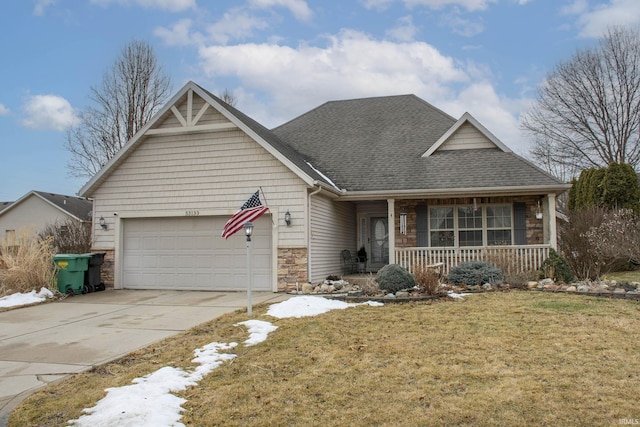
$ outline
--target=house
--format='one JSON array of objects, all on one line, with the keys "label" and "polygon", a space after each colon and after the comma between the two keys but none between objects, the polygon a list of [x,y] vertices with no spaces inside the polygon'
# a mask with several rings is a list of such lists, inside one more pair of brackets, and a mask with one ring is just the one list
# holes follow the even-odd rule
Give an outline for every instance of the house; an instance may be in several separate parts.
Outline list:
[{"label": "house", "polygon": [[[114,258],[114,287],[146,289],[245,290],[247,281],[247,247],[242,232],[224,240],[220,235],[226,221],[259,188],[262,201],[270,210],[254,222],[251,258],[254,290],[283,291],[306,281],[317,282],[332,274],[343,274],[341,251],[348,248],[353,254],[363,245],[368,253],[367,270],[373,271],[391,262],[410,268],[444,261],[446,268],[459,262],[495,254],[517,256],[523,269],[536,268],[556,245],[555,197],[570,188],[514,153],[468,113],[456,119],[415,96],[405,95],[329,102],[274,129],[268,129],[191,81],[187,83],[81,190],[80,195],[94,199],[94,249]],[[104,227],[98,226],[98,218],[105,218]]]},{"label": "house", "polygon": [[21,229],[30,230],[34,232],[39,232],[47,226],[56,223],[62,223],[70,219],[84,223],[92,221],[92,201],[83,198],[38,191],[30,191],[15,202],[8,202],[0,205],[0,230],[5,239],[14,239]]}]

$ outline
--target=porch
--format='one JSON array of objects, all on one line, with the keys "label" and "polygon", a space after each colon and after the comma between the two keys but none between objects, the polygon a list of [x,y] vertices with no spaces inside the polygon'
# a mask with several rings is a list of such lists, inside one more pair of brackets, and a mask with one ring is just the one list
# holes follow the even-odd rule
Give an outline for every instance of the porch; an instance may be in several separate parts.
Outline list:
[{"label": "porch", "polygon": [[465,262],[476,261],[484,261],[502,268],[507,268],[512,272],[523,272],[539,269],[544,261],[548,257],[551,245],[546,244],[534,245],[491,246],[475,247],[417,247],[395,248],[395,262],[413,273],[415,266],[425,267],[442,263],[442,275],[448,275],[452,267]]}]

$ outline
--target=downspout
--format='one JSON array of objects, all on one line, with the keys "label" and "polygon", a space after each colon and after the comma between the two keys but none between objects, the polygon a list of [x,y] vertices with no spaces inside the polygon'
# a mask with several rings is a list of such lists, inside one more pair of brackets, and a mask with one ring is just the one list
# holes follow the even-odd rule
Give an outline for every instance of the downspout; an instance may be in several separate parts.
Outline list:
[{"label": "downspout", "polygon": [[311,283],[311,270],[312,260],[311,253],[312,255],[311,246],[311,197],[321,192],[322,188],[315,180],[313,185],[317,185],[317,189],[310,193],[309,192],[307,211],[308,212],[307,217],[307,245],[308,249],[307,260],[308,258],[307,265],[307,281]]}]

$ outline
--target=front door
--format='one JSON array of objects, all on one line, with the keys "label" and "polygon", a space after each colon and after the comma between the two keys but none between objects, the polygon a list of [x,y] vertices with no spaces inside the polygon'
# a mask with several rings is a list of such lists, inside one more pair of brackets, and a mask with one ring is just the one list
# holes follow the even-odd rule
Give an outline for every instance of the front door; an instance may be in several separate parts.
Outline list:
[{"label": "front door", "polygon": [[380,269],[389,262],[388,224],[388,217],[370,217],[370,245],[369,266],[374,270]]}]

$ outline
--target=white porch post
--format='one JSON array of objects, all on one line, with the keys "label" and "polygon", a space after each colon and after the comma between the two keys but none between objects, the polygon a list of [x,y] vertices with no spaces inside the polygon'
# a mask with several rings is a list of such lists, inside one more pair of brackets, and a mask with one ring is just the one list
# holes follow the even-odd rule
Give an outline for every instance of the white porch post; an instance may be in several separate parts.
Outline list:
[{"label": "white porch post", "polygon": [[395,257],[395,214],[394,216],[395,208],[395,199],[387,199],[388,207],[388,225],[389,257],[389,264],[396,264]]},{"label": "white porch post", "polygon": [[556,216],[556,195],[552,193],[547,195],[548,201],[548,215],[547,215],[549,223],[548,222],[549,234],[549,242],[551,246],[554,250],[557,250],[557,230],[556,223],[557,225]]}]

